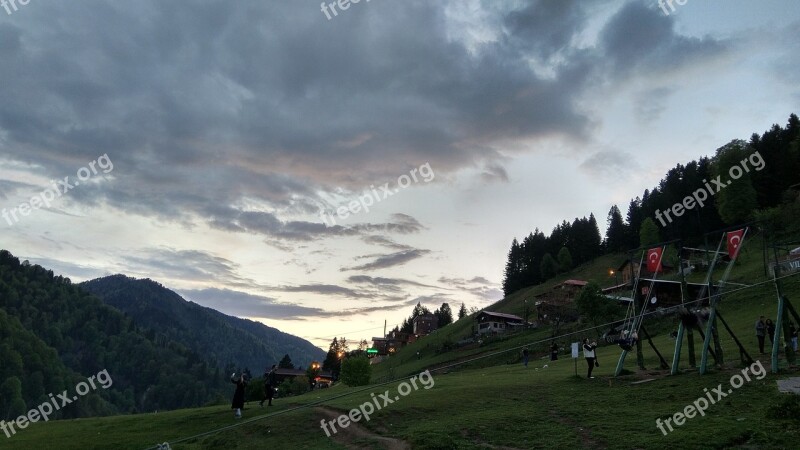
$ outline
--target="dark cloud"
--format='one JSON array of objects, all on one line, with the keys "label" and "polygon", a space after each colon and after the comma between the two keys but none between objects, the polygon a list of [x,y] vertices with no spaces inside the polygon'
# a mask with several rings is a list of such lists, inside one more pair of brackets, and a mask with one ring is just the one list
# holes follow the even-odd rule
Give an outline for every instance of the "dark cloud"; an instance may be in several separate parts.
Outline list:
[{"label": "dark cloud", "polygon": [[413,248],[413,247],[403,244],[398,243],[391,239],[385,236],[375,235],[363,236],[362,239],[363,241],[369,244],[381,246],[398,250],[409,250]]},{"label": "dark cloud", "polygon": [[209,288],[200,290],[184,290],[178,291],[183,297],[198,304],[235,316],[282,320],[296,320],[306,317],[320,317],[327,316],[330,312],[317,308],[312,308],[280,302],[273,298],[249,294],[243,292],[226,289]]},{"label": "dark cloud", "polygon": [[0,98],[0,150],[9,160],[28,163],[44,176],[60,177],[107,153],[116,166],[107,183],[75,191],[69,199],[91,205],[107,204],[127,212],[181,222],[206,221],[217,229],[263,234],[277,246],[316,239],[420,231],[418,223],[396,222],[328,227],[296,216],[314,214],[326,203],[319,193],[358,189],[392,179],[425,162],[444,172],[483,165],[485,180],[506,181],[508,177],[496,148],[506,142],[547,136],[586,141],[593,126],[589,113],[577,107],[591,80],[604,79],[625,82],[624,74],[680,70],[724,54],[729,44],[711,39],[688,38],[675,33],[673,20],[638,2],[627,2],[605,25],[595,48],[575,44],[600,1],[550,0],[484,5],[498,36],[475,45],[448,33],[446,3],[417,0],[363,4],[328,22],[317,6],[303,2],[209,1],[181,4],[151,0],[112,3],[86,0],[78,6],[62,3],[28,6],[23,13],[0,17]]},{"label": "dark cloud", "polygon": [[342,271],[368,271],[381,269],[403,265],[408,262],[422,257],[430,252],[430,250],[414,249],[401,251],[395,253],[375,256],[373,261],[369,263],[353,267],[339,269]]},{"label": "dark cloud", "polygon": [[697,38],[680,35],[674,30],[675,24],[672,18],[666,17],[658,9],[646,6],[638,1],[627,2],[609,21],[601,32],[599,45],[611,76],[648,75],[664,76],[700,64],[707,64],[712,60],[729,54],[732,43],[715,39],[710,37]]},{"label": "dark cloud", "polygon": [[492,182],[508,182],[509,178],[507,172],[504,167],[495,164],[491,164],[486,167],[481,175],[482,180],[487,183]]},{"label": "dark cloud", "polygon": [[118,263],[126,275],[133,276],[142,276],[173,280],[215,282],[221,285],[250,287],[257,286],[257,282],[241,277],[238,273],[240,265],[231,261],[200,250],[180,250],[169,248],[150,248],[128,254]]},{"label": "dark cloud", "polygon": [[477,276],[470,279],[445,277],[443,276],[438,279],[439,282],[450,286],[454,289],[469,293],[476,297],[482,301],[496,301],[503,298],[503,294],[496,284],[491,282],[483,277]]},{"label": "dark cloud", "polygon": [[287,292],[295,292],[314,293],[322,295],[334,295],[343,296],[349,298],[372,298],[375,296],[368,293],[360,292],[347,288],[335,285],[323,284],[308,284],[310,285],[289,286],[278,288],[282,291]]},{"label": "dark cloud", "polygon": [[218,229],[235,232],[241,232],[264,235],[270,237],[269,244],[288,251],[293,248],[280,241],[311,241],[326,237],[367,236],[377,232],[404,234],[418,233],[425,227],[410,215],[396,213],[391,216],[391,221],[383,223],[362,223],[350,225],[332,225],[303,221],[281,221],[271,212],[242,211],[231,208],[215,208],[208,217],[211,225]]},{"label": "dark cloud", "polygon": [[597,178],[605,180],[614,180],[625,176],[632,170],[638,168],[635,157],[629,153],[618,151],[601,151],[593,154],[580,165],[580,168]]},{"label": "dark cloud", "polygon": [[[19,190],[28,189],[35,189],[36,187],[30,184],[24,183],[8,180],[0,179],[0,199],[8,199],[10,195]],[[7,205],[10,207],[17,206],[15,205]]]},{"label": "dark cloud", "polygon": [[647,90],[637,95],[635,107],[636,115],[637,119],[642,123],[651,123],[655,121],[660,117],[662,112],[666,109],[666,104],[669,97],[673,94],[675,90],[671,88],[660,87]]},{"label": "dark cloud", "polygon": [[[391,303],[379,305],[372,304],[371,306],[341,309],[337,308],[328,308],[324,309],[281,302],[271,297],[250,294],[244,292],[226,289],[207,288],[200,290],[182,290],[178,292],[188,300],[235,316],[280,320],[308,320],[316,318],[350,317],[354,315],[365,314],[378,311],[396,311],[407,307],[412,303],[404,298],[394,298]],[[292,292],[315,292],[324,293],[327,289],[323,287],[319,290],[296,290]]]},{"label": "dark cloud", "polygon": [[527,50],[541,59],[547,60],[555,55],[570,49],[576,33],[584,27],[589,16],[584,7],[588,2],[584,0],[530,0],[521,9],[512,11],[505,17],[505,25],[509,30],[509,39],[519,46]]},{"label": "dark cloud", "polygon": [[399,289],[400,286],[410,286],[428,288],[439,288],[437,287],[410,280],[397,278],[375,277],[364,275],[353,275],[348,278],[348,282],[359,284],[366,284],[376,286],[384,289],[388,288],[395,289]]},{"label": "dark cloud", "polygon": [[[113,181],[98,189],[77,190],[72,199],[89,204],[107,203],[131,213],[157,216],[179,221],[206,220],[220,229],[256,232],[287,240],[306,240],[313,236],[345,236],[369,229],[408,232],[391,224],[325,230],[320,224],[284,219],[292,215],[313,213],[321,200],[316,193],[341,187],[358,188],[390,178],[426,161],[446,172],[493,158],[492,144],[508,139],[558,135],[572,137],[584,134],[590,121],[574,107],[581,80],[543,77],[531,70],[529,60],[547,46],[565,44],[582,14],[575,4],[565,8],[547,1],[535,15],[510,12],[509,38],[473,49],[446,34],[444,5],[425,1],[375,2],[328,21],[316,6],[300,2],[194,2],[191,6],[153,1],[113,3],[87,0],[78,7],[64,4],[32,5],[21,14],[0,18],[2,45],[0,133],[2,151],[11,159],[38,164],[49,177],[71,172],[107,152],[115,164]],[[546,40],[533,51],[530,32],[547,23]],[[242,208],[246,199],[266,203],[262,211]],[[561,29],[552,22],[566,18],[570,21]]]}]

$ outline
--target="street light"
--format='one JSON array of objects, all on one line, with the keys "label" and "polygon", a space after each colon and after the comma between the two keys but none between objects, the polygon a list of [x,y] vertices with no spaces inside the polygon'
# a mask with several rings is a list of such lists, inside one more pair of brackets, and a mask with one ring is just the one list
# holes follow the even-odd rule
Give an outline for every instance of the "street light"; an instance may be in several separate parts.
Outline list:
[{"label": "street light", "polygon": [[609,269],[609,276],[614,276],[615,280],[615,286],[618,286],[619,284],[618,277],[618,273],[613,270],[614,269]]}]

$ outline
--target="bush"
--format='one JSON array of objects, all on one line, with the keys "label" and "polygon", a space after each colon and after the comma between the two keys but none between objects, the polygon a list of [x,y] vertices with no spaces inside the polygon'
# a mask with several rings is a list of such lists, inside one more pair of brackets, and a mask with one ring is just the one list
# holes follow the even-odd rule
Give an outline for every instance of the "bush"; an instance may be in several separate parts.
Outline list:
[{"label": "bush", "polygon": [[306,376],[299,376],[294,378],[294,379],[291,383],[290,390],[293,395],[300,395],[305,393],[309,391],[310,387],[309,380]]},{"label": "bush", "polygon": [[369,384],[372,369],[368,358],[363,356],[361,357],[350,357],[343,360],[340,380],[348,386],[363,386]]},{"label": "bush", "polygon": [[290,395],[292,390],[292,386],[290,380],[287,379],[278,385],[278,395],[281,397],[285,397]]}]

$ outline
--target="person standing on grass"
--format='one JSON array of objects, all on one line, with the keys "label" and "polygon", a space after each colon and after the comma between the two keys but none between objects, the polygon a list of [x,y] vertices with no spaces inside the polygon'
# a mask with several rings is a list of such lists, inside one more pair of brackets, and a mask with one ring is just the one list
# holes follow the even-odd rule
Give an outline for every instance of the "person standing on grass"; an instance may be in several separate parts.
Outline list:
[{"label": "person standing on grass", "polygon": [[790,323],[789,329],[789,333],[791,338],[791,342],[792,350],[795,352],[799,351],[798,350],[798,333],[797,329],[794,324],[795,323]]},{"label": "person standing on grass", "polygon": [[234,417],[239,420],[242,416],[242,412],[241,412],[244,407],[245,397],[245,389],[247,385],[247,380],[244,374],[242,374],[237,378],[235,372],[231,376],[231,382],[236,385],[236,387],[233,399],[231,408],[235,410]]},{"label": "person standing on grass", "polygon": [[770,339],[770,340],[771,345],[774,341],[774,337],[776,328],[775,325],[771,319],[767,319],[766,321],[766,325],[767,333]]},{"label": "person standing on grass", "polygon": [[527,347],[526,347],[522,350],[523,362],[523,363],[526,368],[528,367],[529,355],[529,351]]},{"label": "person standing on grass", "polygon": [[585,338],[583,341],[583,350],[584,356],[587,362],[588,368],[587,378],[594,379],[592,372],[595,366],[595,350],[597,346],[596,342],[589,343],[589,339]]},{"label": "person standing on grass", "polygon": [[276,371],[276,365],[273,365],[269,371],[265,371],[264,378],[264,396],[259,405],[263,408],[264,402],[268,400],[268,406],[272,406],[272,401],[274,397],[275,388],[277,388]]},{"label": "person standing on grass", "polygon": [[758,340],[759,350],[762,355],[765,354],[764,349],[764,345],[766,330],[766,325],[763,314],[755,324],[756,336]]},{"label": "person standing on grass", "polygon": [[558,346],[554,341],[551,346],[551,356],[549,360],[554,361],[558,360],[558,354],[559,348]]}]

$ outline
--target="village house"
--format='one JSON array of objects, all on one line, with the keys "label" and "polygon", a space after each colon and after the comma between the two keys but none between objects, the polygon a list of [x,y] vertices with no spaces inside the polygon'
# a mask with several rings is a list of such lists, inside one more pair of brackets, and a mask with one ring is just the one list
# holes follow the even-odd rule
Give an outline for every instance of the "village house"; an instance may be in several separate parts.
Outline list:
[{"label": "village house", "polygon": [[575,306],[575,300],[583,288],[588,284],[586,281],[570,279],[557,285],[552,289],[534,297],[537,316],[537,323],[568,322],[577,320],[579,315]]},{"label": "village house", "polygon": [[438,320],[436,316],[431,314],[426,314],[417,316],[413,320],[413,334],[418,337],[424,336],[429,334],[438,329]]},{"label": "village house", "polygon": [[413,334],[399,332],[393,330],[386,335],[386,337],[373,337],[372,340],[373,344],[372,348],[377,349],[377,355],[382,356],[388,355],[411,343],[415,342],[417,337]]},{"label": "village house", "polygon": [[479,334],[494,334],[503,333],[510,330],[521,329],[525,322],[521,317],[514,315],[502,313],[486,311],[481,311],[476,317]]}]

